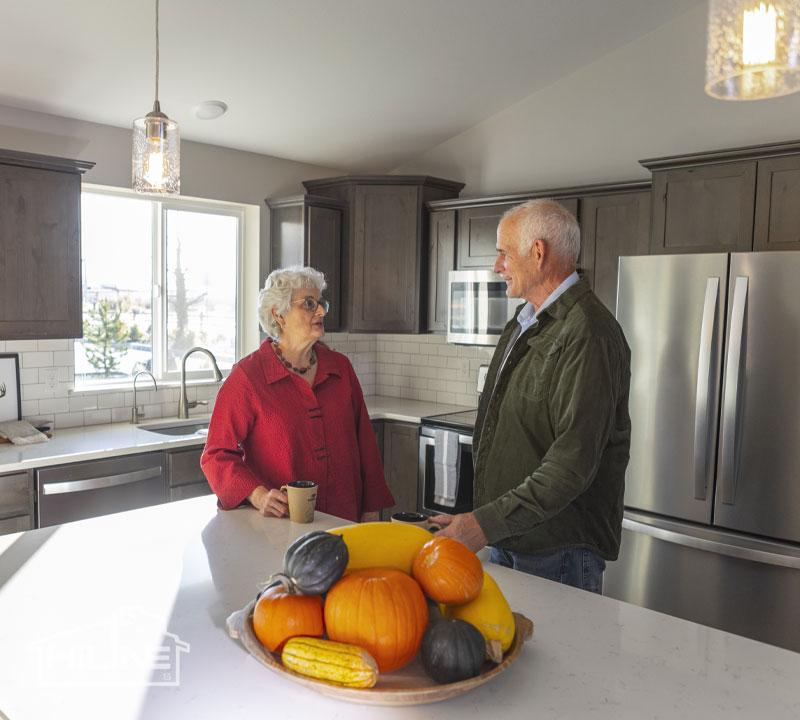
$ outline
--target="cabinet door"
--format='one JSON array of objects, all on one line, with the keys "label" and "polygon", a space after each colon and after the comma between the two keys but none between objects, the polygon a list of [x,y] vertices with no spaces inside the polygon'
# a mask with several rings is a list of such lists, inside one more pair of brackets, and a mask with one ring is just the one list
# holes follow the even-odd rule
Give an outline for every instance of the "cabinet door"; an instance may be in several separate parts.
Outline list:
[{"label": "cabinet door", "polygon": [[446,332],[447,312],[448,272],[455,269],[455,210],[430,212],[429,231],[428,276],[429,281],[428,294],[428,320],[427,329],[431,332]]},{"label": "cabinet door", "polygon": [[355,191],[354,223],[352,307],[352,330],[375,332],[419,332],[419,281],[420,226],[421,220],[417,187],[392,185],[359,185]]},{"label": "cabinet door", "polygon": [[200,460],[203,450],[202,448],[192,448],[192,449],[177,451],[171,451],[167,453],[167,472],[168,486],[173,487],[207,481],[200,465]]},{"label": "cabinet door", "polygon": [[82,337],[81,292],[80,213],[80,175],[72,173],[0,164],[0,336],[4,339],[43,338],[73,338]]},{"label": "cabinet door", "polygon": [[627,255],[645,255],[649,253],[651,195],[649,191],[624,194],[586,197],[582,199],[582,267],[584,274],[591,282],[595,293],[611,311],[615,313],[619,257]]},{"label": "cabinet door", "polygon": [[800,156],[795,155],[764,160],[758,162],[755,216],[754,250],[800,250],[800,180]]},{"label": "cabinet door", "polygon": [[32,475],[28,472],[20,472],[11,474],[0,476],[0,518],[8,518],[21,515],[33,515],[33,499],[34,495]]},{"label": "cabinet door", "polygon": [[23,515],[0,520],[0,535],[6,535],[33,529],[33,520],[32,515]]},{"label": "cabinet door", "polygon": [[419,426],[390,422],[384,422],[384,473],[390,490],[395,500],[395,505],[382,511],[383,520],[390,520],[392,513],[404,511],[417,511],[418,461],[418,448]]},{"label": "cabinet door", "polygon": [[514,205],[514,203],[487,207],[467,208],[458,211],[458,250],[457,269],[492,268],[497,256],[496,244],[497,234],[497,228],[504,213]]},{"label": "cabinet door", "polygon": [[752,249],[756,174],[756,161],[746,161],[660,171],[653,173],[653,218],[651,248],[652,254],[748,251]]},{"label": "cabinet door", "polygon": [[324,295],[330,301],[330,308],[325,320],[325,328],[329,331],[338,330],[341,326],[340,281],[342,224],[342,211],[324,207],[308,206],[306,210],[306,261],[309,265],[322,272],[326,276],[327,286]]},{"label": "cabinet door", "polygon": [[177,501],[213,494],[211,487],[206,481],[199,483],[195,483],[169,488],[169,502]]}]

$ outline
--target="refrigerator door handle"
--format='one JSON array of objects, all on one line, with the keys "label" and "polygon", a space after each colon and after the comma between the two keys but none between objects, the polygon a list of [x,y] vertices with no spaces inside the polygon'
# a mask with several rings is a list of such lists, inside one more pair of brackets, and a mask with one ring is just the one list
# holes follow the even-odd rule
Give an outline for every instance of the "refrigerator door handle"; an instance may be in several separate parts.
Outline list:
[{"label": "refrigerator door handle", "polygon": [[745,314],[746,310],[749,278],[745,276],[738,276],[735,281],[730,327],[725,383],[722,432],[721,465],[721,503],[730,505],[734,503],[738,467],[738,444],[737,429],[739,413],[739,384],[742,373],[742,363],[745,357],[743,350]]},{"label": "refrigerator door handle", "polygon": [[700,335],[698,362],[695,416],[694,451],[694,498],[705,502],[707,496],[710,446],[709,435],[713,407],[711,395],[713,391],[712,359],[712,351],[716,321],[720,281],[719,277],[708,277],[707,281]]}]

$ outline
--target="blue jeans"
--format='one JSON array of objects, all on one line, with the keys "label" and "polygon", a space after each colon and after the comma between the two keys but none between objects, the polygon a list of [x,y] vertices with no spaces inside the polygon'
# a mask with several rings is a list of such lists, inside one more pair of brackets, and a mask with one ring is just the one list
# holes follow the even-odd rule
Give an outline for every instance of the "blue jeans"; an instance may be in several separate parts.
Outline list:
[{"label": "blue jeans", "polygon": [[533,555],[504,550],[491,547],[490,562],[592,592],[600,594],[602,589],[602,578],[606,563],[600,556],[582,548],[574,548],[563,550],[547,555]]}]

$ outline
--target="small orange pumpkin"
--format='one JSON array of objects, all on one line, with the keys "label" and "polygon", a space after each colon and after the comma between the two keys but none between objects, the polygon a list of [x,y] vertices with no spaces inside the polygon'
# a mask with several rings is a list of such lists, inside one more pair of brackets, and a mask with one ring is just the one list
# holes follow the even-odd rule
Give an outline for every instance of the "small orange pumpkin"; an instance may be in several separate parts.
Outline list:
[{"label": "small orange pumpkin", "polygon": [[419,583],[427,596],[439,603],[460,604],[473,600],[480,592],[483,582],[483,570],[482,565],[476,554],[460,542],[448,537],[436,537],[424,544],[415,557],[412,568],[414,577]]},{"label": "small orange pumpkin", "polygon": [[357,645],[368,651],[376,659],[380,673],[389,672],[405,665],[413,659],[419,649],[428,621],[427,605],[422,591],[417,582],[404,572],[395,569],[373,568],[351,572],[336,583],[326,595],[324,613],[326,630],[331,640]]},{"label": "small orange pumpkin", "polygon": [[268,588],[262,593],[256,603],[253,614],[253,625],[256,636],[261,643],[271,651],[280,652],[287,641],[294,636],[306,636],[321,637],[324,633],[322,602],[320,596],[309,596],[290,593],[281,584]]}]

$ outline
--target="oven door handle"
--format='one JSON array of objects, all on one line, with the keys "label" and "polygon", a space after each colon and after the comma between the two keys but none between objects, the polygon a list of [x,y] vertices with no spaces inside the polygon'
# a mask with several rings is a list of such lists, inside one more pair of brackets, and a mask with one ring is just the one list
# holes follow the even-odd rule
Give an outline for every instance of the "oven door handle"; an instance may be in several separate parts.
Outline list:
[{"label": "oven door handle", "polygon": [[[461,445],[472,446],[472,437],[467,435],[459,434],[458,437],[458,443]],[[426,446],[435,445],[435,438],[430,436],[424,435],[420,435],[420,443]]]}]

